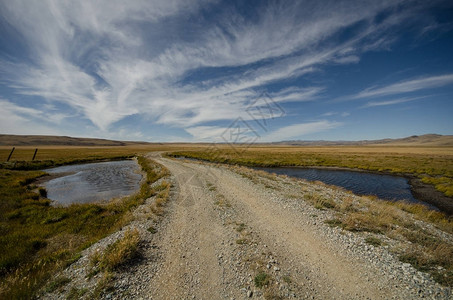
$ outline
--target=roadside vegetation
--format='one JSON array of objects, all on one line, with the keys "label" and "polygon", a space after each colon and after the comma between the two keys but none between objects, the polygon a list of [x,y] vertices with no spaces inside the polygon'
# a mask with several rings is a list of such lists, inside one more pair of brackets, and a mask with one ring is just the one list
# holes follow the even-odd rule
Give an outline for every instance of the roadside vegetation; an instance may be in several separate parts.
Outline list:
[{"label": "roadside vegetation", "polygon": [[438,229],[453,235],[453,224],[452,219],[439,212],[433,211],[420,204],[414,204],[399,202],[376,201],[373,197],[360,197],[358,201],[354,201],[349,198],[344,198],[341,203],[335,205],[331,209],[337,212],[337,218],[326,220],[327,224],[355,232],[362,232],[372,234],[366,237],[365,241],[369,244],[375,246],[379,246],[383,243],[381,239],[373,235],[386,236],[391,239],[404,242],[400,246],[390,250],[397,253],[401,261],[412,264],[417,270],[430,273],[436,281],[446,286],[453,287],[453,245],[451,240],[445,239],[442,235],[417,221],[421,220],[432,224]]},{"label": "roadside vegetation", "polygon": [[417,176],[425,183],[431,184],[447,196],[453,197],[453,149],[449,147],[385,147],[267,147],[233,148],[224,146],[220,146],[213,150],[177,151],[167,155],[171,157],[183,157],[228,164],[236,164],[251,167],[274,167],[297,166],[312,167],[316,166],[331,167],[339,167],[364,170],[375,172],[384,172],[396,174]]},{"label": "roadside vegetation", "polygon": [[[110,244],[103,252],[95,252],[90,257],[90,272],[88,275],[88,279],[101,272],[102,272],[102,276],[95,287],[92,291],[85,291],[84,294],[88,294],[90,298],[97,299],[101,298],[102,293],[112,288],[111,282],[114,277],[114,272],[117,271],[129,263],[134,259],[140,256],[139,246],[141,239],[138,230],[136,229],[129,229],[124,233],[123,237]],[[80,291],[81,290],[74,287],[69,294],[70,295],[72,290]]]},{"label": "roadside vegetation", "polygon": [[[51,201],[47,199],[45,189],[38,189],[34,182],[46,173],[36,170],[44,167],[108,159],[122,159],[136,154],[125,149],[121,152],[91,149],[93,150],[68,151],[62,148],[61,152],[54,149],[55,158],[35,161],[19,161],[1,164],[0,171],[0,299],[26,299],[33,298],[37,291],[57,272],[80,258],[80,252],[98,240],[119,229],[131,220],[131,209],[141,204],[149,197],[162,193],[167,187],[157,190],[150,187],[152,183],[167,175],[168,171],[160,165],[141,156],[137,158],[142,170],[146,174],[139,191],[134,195],[103,204],[75,204],[65,207],[51,205]],[[67,283],[67,279],[61,278],[48,288],[53,289]],[[81,291],[73,291],[76,298]],[[121,250],[123,245],[119,245],[110,252],[117,248]],[[109,266],[117,263],[105,262]],[[120,250],[120,262],[123,254]]]},{"label": "roadside vegetation", "polygon": [[[365,243],[377,247],[385,245],[387,241],[392,240],[389,250],[395,253],[401,261],[409,263],[420,271],[429,273],[436,281],[445,286],[453,287],[453,219],[440,212],[431,210],[424,205],[399,202],[382,201],[372,196],[358,196],[346,191],[340,194],[334,192],[342,188],[326,185],[321,182],[316,182],[316,186],[323,186],[327,189],[313,188],[307,188],[305,183],[301,182],[300,196],[292,194],[286,197],[293,199],[302,199],[317,209],[332,212],[333,218],[327,219],[323,222],[332,227],[336,227],[363,235]],[[242,167],[233,167],[238,173],[254,182],[266,186],[271,185],[278,189],[277,179],[278,175],[268,173],[266,176],[262,176],[262,171],[257,171]]]}]

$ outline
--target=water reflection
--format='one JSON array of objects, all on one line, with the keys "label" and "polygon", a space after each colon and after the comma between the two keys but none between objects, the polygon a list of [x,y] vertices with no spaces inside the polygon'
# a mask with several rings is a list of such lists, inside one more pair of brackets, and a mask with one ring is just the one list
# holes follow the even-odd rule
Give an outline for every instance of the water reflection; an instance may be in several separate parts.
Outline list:
[{"label": "water reflection", "polygon": [[406,200],[410,202],[427,204],[414,198],[411,192],[410,186],[407,179],[402,177],[361,172],[348,171],[310,168],[304,168],[286,167],[284,168],[255,168],[267,172],[305,179],[311,181],[319,180],[327,184],[339,186],[360,195],[373,195],[386,200]]},{"label": "water reflection", "polygon": [[103,200],[107,200],[116,197],[127,196],[138,190],[142,176],[139,172],[140,168],[136,161],[130,160],[124,161],[116,161],[65,166],[44,170],[50,174],[61,174],[62,176],[44,183],[47,193],[48,198],[55,201],[60,204],[67,205],[73,203],[85,203]]}]

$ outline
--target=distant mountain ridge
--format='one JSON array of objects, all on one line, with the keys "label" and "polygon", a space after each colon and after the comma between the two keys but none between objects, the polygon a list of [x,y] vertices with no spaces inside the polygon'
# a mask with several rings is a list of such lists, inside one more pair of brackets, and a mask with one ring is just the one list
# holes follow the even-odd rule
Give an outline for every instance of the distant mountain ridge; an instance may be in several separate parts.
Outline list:
[{"label": "distant mountain ridge", "polygon": [[46,146],[50,145],[61,146],[124,146],[136,144],[149,144],[144,142],[117,141],[104,139],[88,138],[78,138],[66,136],[57,136],[35,135],[14,135],[0,134],[0,146]]},{"label": "distant mountain ridge", "polygon": [[324,146],[347,145],[391,145],[398,146],[396,145],[407,146],[453,146],[453,135],[426,134],[421,136],[414,135],[409,137],[394,139],[387,138],[387,139],[372,140],[352,141],[303,141],[297,140],[293,141],[289,141],[275,142],[270,144],[279,145],[309,146]]},{"label": "distant mountain ridge", "polygon": [[[300,140],[265,143],[261,145],[277,145],[300,146],[361,146],[371,145],[408,146],[453,146],[453,135],[426,134],[418,136],[416,135],[408,137],[396,139],[365,140],[361,141],[306,141]],[[119,141],[103,139],[89,138],[78,138],[66,136],[27,135],[16,135],[0,134],[0,146],[121,146],[145,144],[151,144],[147,142],[137,141]]]}]

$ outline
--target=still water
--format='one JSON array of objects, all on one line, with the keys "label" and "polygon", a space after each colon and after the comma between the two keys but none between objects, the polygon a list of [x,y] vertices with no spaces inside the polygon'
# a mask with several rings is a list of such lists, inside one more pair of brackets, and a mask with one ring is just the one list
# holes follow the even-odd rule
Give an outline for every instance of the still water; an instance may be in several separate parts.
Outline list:
[{"label": "still water", "polygon": [[318,180],[330,185],[334,185],[342,187],[359,195],[373,195],[386,200],[406,200],[411,202],[427,204],[414,198],[411,192],[410,186],[407,179],[402,177],[361,172],[338,170],[307,168],[286,167],[284,168],[255,168],[263,171],[300,178],[312,181]]},{"label": "still water", "polygon": [[132,160],[127,160],[123,161],[115,161],[64,166],[43,170],[52,175],[62,175],[43,184],[47,191],[47,197],[59,204],[66,205],[73,203],[85,203],[111,199],[112,198],[130,195],[139,189],[140,183],[142,176],[139,172],[140,168],[136,161]]}]

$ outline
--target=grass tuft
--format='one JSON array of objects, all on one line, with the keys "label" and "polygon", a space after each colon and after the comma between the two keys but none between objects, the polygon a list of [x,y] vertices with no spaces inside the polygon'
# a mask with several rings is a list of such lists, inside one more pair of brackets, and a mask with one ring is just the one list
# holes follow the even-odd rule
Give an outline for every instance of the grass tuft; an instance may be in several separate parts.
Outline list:
[{"label": "grass tuft", "polygon": [[99,261],[99,268],[102,270],[113,271],[124,265],[139,255],[139,248],[140,236],[138,230],[134,229],[135,230],[129,230],[125,232],[124,237],[120,239],[109,245],[102,256]]},{"label": "grass tuft", "polygon": [[366,237],[365,240],[366,243],[369,244],[373,246],[380,246],[382,245],[382,241],[378,238],[370,236],[371,237]]},{"label": "grass tuft", "polygon": [[70,282],[71,282],[71,279],[66,277],[57,277],[57,278],[48,284],[45,290],[46,293],[52,293],[64,286]]},{"label": "grass tuft", "polygon": [[344,225],[342,221],[338,219],[329,219],[324,221],[324,223],[328,224],[331,227],[344,227]]},{"label": "grass tuft", "polygon": [[268,285],[270,280],[270,276],[262,271],[255,276],[254,281],[255,286],[259,288],[262,288]]},{"label": "grass tuft", "polygon": [[245,239],[237,239],[236,242],[236,244],[243,245],[248,243],[249,242]]},{"label": "grass tuft", "polygon": [[146,230],[152,234],[154,234],[158,231],[157,230],[155,227],[151,226]]}]

